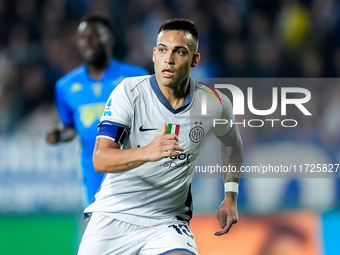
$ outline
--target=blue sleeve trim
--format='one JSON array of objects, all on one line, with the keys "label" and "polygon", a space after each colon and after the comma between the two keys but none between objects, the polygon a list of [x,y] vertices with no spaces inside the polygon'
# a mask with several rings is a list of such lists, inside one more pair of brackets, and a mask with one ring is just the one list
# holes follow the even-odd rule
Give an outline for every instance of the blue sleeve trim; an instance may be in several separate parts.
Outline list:
[{"label": "blue sleeve trim", "polygon": [[176,253],[182,253],[190,255],[197,255],[197,253],[195,253],[187,249],[183,248],[174,248],[176,249],[169,250],[163,253],[157,254],[160,255],[170,255]]},{"label": "blue sleeve trim", "polygon": [[114,126],[120,127],[126,129],[130,134],[130,128],[127,126],[120,123],[107,120],[103,120],[98,126],[98,129],[102,124],[106,123]]},{"label": "blue sleeve trim", "polygon": [[106,136],[111,138],[117,143],[121,146],[123,143],[125,138],[128,133],[126,129],[127,128],[120,127],[107,123],[101,123],[98,129],[97,136]]}]

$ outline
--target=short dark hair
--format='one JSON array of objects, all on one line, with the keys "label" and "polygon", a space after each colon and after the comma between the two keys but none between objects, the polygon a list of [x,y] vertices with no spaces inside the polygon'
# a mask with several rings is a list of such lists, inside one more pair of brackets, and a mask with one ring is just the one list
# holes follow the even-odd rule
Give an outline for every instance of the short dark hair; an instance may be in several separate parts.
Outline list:
[{"label": "short dark hair", "polygon": [[162,31],[177,30],[187,32],[191,34],[196,41],[198,41],[199,37],[199,33],[197,28],[194,22],[188,19],[180,18],[174,18],[172,19],[166,20],[165,22],[160,28],[158,32],[158,34],[162,32]]},{"label": "short dark hair", "polygon": [[108,29],[112,36],[114,36],[115,30],[113,24],[108,17],[107,17],[100,15],[88,15],[83,18],[82,18],[81,22],[95,23],[99,23],[103,25]]}]

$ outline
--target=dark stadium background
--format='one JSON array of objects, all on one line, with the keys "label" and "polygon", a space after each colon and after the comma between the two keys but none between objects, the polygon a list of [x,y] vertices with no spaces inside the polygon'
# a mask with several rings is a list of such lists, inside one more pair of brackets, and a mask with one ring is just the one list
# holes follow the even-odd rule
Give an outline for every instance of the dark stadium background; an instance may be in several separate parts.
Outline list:
[{"label": "dark stadium background", "polygon": [[[76,30],[80,18],[89,11],[107,15],[115,22],[116,34],[115,56],[120,60],[143,66],[153,74],[152,51],[159,26],[169,17],[185,17],[195,21],[200,31],[200,41],[199,50],[203,56],[199,66],[193,69],[192,76],[199,78],[221,77],[226,78],[323,78],[338,77],[340,73],[340,2],[335,0],[229,0],[129,0],[0,0],[0,254],[75,254],[84,226],[81,215],[82,208],[78,158],[79,148],[78,141],[56,146],[48,146],[44,139],[47,128],[55,124],[58,118],[54,103],[54,84],[58,78],[82,63],[76,48]],[[222,183],[219,179],[207,178],[196,178],[193,183],[195,214],[192,227],[200,254],[272,254],[284,247],[292,254],[338,254],[340,247],[338,242],[340,223],[340,181],[335,178],[307,180],[303,178],[286,179],[277,181],[249,179],[243,179],[240,185],[240,222],[234,226],[229,234],[220,238],[214,237],[217,221],[213,219],[223,193]],[[313,117],[301,120],[300,126],[285,133],[281,130],[255,129],[241,129],[245,150],[245,162],[251,164],[259,153],[271,151],[273,156],[278,156],[276,151],[294,151],[306,160],[318,158],[328,164],[340,164],[340,86],[336,83],[331,86],[311,86]],[[215,155],[210,155],[208,148],[207,157],[214,159]]]}]

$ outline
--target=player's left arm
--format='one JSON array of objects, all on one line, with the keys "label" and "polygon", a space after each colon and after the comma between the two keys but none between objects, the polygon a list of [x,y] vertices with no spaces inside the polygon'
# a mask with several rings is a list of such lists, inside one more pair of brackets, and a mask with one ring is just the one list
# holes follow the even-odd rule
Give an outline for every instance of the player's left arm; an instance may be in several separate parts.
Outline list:
[{"label": "player's left arm", "polygon": [[238,193],[238,185],[240,177],[243,157],[243,149],[241,136],[237,124],[235,124],[236,120],[233,114],[232,106],[230,101],[226,96],[219,92],[221,98],[223,102],[222,110],[220,118],[224,120],[229,120],[223,125],[219,124],[215,126],[214,131],[215,134],[220,141],[221,159],[222,167],[228,171],[223,172],[223,176],[225,192],[225,197],[217,213],[217,217],[222,229],[214,234],[217,235],[222,235],[227,233],[230,229],[232,225],[238,221],[237,201]]},{"label": "player's left arm", "polygon": [[217,235],[222,235],[226,233],[230,230],[231,226],[238,221],[237,201],[238,193],[238,185],[241,173],[240,169],[242,165],[243,156],[242,147],[242,141],[238,127],[235,124],[230,131],[224,136],[219,138],[221,142],[221,160],[222,166],[226,166],[229,171],[223,172],[223,177],[225,189],[225,197],[219,208],[217,212],[217,218],[220,224],[222,229],[214,234]]}]

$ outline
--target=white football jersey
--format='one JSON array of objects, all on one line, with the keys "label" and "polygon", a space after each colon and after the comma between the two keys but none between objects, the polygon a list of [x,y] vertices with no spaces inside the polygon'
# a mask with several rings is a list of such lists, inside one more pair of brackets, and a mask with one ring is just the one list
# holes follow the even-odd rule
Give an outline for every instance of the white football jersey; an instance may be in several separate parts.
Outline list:
[{"label": "white football jersey", "polygon": [[207,85],[201,84],[190,78],[190,88],[183,105],[179,108],[174,110],[163,95],[157,84],[155,75],[127,78],[115,88],[109,98],[98,129],[98,136],[113,140],[120,144],[122,150],[146,146],[159,134],[166,122],[168,126],[168,133],[174,133],[178,135],[179,145],[185,149],[179,156],[164,158],[155,162],[148,162],[136,168],[123,172],[106,174],[99,190],[95,196],[90,206],[85,209],[85,216],[95,211],[128,223],[144,226],[153,226],[171,220],[176,217],[185,220],[190,220],[192,216],[192,202],[190,188],[196,161],[200,151],[204,145],[207,137],[213,131],[213,119],[220,119],[229,120],[223,128],[223,135],[219,130],[219,135],[223,136],[231,130],[230,121],[234,118],[230,101],[226,96]]}]

